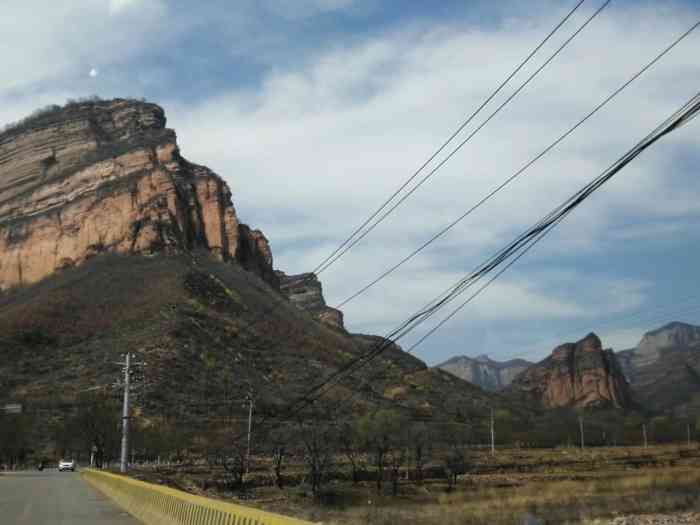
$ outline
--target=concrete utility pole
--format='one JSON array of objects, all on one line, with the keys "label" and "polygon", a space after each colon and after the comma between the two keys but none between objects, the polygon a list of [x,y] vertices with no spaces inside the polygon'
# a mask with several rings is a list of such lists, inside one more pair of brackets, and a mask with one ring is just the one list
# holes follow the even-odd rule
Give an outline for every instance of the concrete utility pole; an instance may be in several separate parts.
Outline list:
[{"label": "concrete utility pole", "polygon": [[647,434],[646,425],[644,422],[643,427],[643,433],[644,447],[645,449],[648,447]]},{"label": "concrete utility pole", "polygon": [[490,425],[491,447],[491,455],[494,456],[495,454],[495,432],[494,411],[492,407],[491,409],[490,416]]},{"label": "concrete utility pole", "polygon": [[124,381],[123,385],[115,385],[124,387],[122,414],[122,432],[120,462],[120,472],[126,473],[128,469],[129,459],[129,433],[130,407],[131,382],[132,366],[145,366],[146,362],[132,362],[132,358],[136,357],[134,354],[126,353],[124,362],[115,363],[123,366],[124,377]]},{"label": "concrete utility pole", "polygon": [[128,449],[129,427],[129,410],[130,378],[131,354],[127,353],[126,355],[124,371],[124,389],[123,400],[122,423],[122,432],[120,464],[120,473],[127,473],[128,463]]},{"label": "concrete utility pole", "polygon": [[583,419],[581,415],[579,415],[580,438],[580,442],[581,450],[585,448],[584,438],[584,434]]}]

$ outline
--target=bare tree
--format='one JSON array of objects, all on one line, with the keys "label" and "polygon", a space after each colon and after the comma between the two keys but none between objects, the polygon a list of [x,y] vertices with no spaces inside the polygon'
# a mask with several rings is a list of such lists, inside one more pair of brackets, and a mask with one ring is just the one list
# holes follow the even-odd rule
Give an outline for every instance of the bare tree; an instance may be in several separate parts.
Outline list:
[{"label": "bare tree", "polygon": [[317,407],[312,407],[300,416],[298,427],[298,439],[303,457],[307,467],[313,495],[317,499],[332,463],[333,455],[337,441],[337,429],[328,412]]},{"label": "bare tree", "polygon": [[358,422],[358,429],[372,455],[377,474],[376,485],[377,492],[381,492],[385,469],[388,464],[394,465],[401,460],[401,464],[406,457],[397,452],[391,455],[395,450],[403,446],[402,431],[407,425],[406,419],[398,412],[384,409],[380,409],[361,418]]},{"label": "bare tree", "polygon": [[432,446],[433,436],[429,426],[424,422],[418,422],[411,425],[409,441],[412,453],[412,457],[415,468],[415,477],[417,483],[421,483],[423,479],[423,471],[426,464],[429,460],[432,452]]},{"label": "bare tree", "polygon": [[359,480],[359,475],[365,468],[365,444],[358,429],[358,422],[353,420],[345,420],[340,424],[339,443],[343,454],[351,466],[352,482],[354,486]]},{"label": "bare tree", "polygon": [[272,467],[276,486],[281,489],[283,488],[283,470],[285,461],[291,453],[294,436],[294,430],[287,427],[277,428],[271,430],[266,440],[270,450],[272,458]]},{"label": "bare tree", "polygon": [[443,455],[442,459],[448,484],[448,491],[453,490],[457,484],[458,476],[466,473],[468,464],[467,459],[467,449],[470,432],[470,428],[465,423],[453,422],[442,425],[442,439],[444,447]]}]

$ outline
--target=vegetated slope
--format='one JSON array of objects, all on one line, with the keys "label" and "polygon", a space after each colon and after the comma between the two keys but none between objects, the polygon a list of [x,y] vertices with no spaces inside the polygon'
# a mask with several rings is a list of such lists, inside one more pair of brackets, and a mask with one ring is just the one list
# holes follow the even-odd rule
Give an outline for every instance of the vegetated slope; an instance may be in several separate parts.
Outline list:
[{"label": "vegetated slope", "polygon": [[[249,390],[255,391],[257,413],[278,412],[326,377],[378,343],[378,337],[346,333],[341,312],[327,307],[314,274],[291,276],[273,270],[272,253],[264,234],[243,224],[237,216],[228,185],[208,168],[191,163],[181,156],[174,131],[166,127],[165,112],[158,105],[117,98],[110,101],[93,100],[53,107],[0,134],[0,400],[20,401],[35,409],[72,403],[80,393],[108,391],[120,374],[119,357],[131,351],[147,361],[145,399],[140,410],[151,419],[171,415],[181,421],[202,421],[239,412]],[[464,420],[484,414],[491,407],[506,406],[506,401],[443,372],[428,369],[424,363],[392,346],[369,365],[334,387],[327,398],[330,405],[347,399],[348,413],[371,406],[399,406],[421,417],[456,417]]]},{"label": "vegetated slope", "polygon": [[474,358],[462,355],[453,357],[435,367],[441,369],[490,391],[498,391],[508,386],[517,375],[533,364],[523,359],[515,359],[503,362],[494,361],[486,355],[481,355]]},{"label": "vegetated slope", "polygon": [[576,343],[566,343],[555,348],[549,357],[532,366],[515,378],[508,389],[511,394],[524,397],[538,403],[547,408],[563,407],[590,408],[630,408],[633,404],[628,384],[613,351],[603,349],[601,341],[596,335],[591,333]]},{"label": "vegetated slope", "polygon": [[[119,377],[120,367],[114,364],[124,352],[135,352],[147,362],[146,377],[149,383],[144,404],[144,415],[174,415],[191,420],[241,411],[246,392],[253,387],[260,411],[278,411],[333,371],[374,344],[377,337],[350,334],[322,324],[292,304],[260,278],[234,264],[221,263],[202,252],[193,258],[188,255],[146,257],[142,256],[101,255],[76,268],[65,270],[39,283],[0,295],[0,399],[21,401],[29,406],[45,406],[73,400],[80,391],[107,389]],[[507,406],[504,400],[445,373],[427,368],[424,363],[393,346],[375,361],[338,385],[326,399],[332,404],[355,395],[346,405],[348,412],[374,406],[399,406],[428,417],[484,415],[490,406]]]},{"label": "vegetated slope", "polygon": [[657,412],[674,412],[680,415],[692,414],[700,416],[700,327],[680,322],[674,322],[646,333],[636,348],[619,352],[618,357],[629,380],[635,396],[646,407]]}]

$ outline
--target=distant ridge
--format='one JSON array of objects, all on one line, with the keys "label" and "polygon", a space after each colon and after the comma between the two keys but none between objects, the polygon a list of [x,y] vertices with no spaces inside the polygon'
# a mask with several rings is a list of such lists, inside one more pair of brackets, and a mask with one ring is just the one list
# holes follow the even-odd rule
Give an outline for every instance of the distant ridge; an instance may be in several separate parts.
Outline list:
[{"label": "distant ridge", "polygon": [[454,357],[436,366],[460,378],[477,385],[486,390],[493,391],[499,391],[509,385],[518,374],[533,364],[523,359],[515,359],[503,362],[493,361],[486,353],[473,358],[463,355]]}]

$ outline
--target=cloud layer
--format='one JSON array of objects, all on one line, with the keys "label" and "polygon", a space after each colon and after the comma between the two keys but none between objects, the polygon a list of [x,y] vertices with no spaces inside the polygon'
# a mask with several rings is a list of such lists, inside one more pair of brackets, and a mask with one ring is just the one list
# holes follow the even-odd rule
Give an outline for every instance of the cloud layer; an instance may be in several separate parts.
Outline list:
[{"label": "cloud layer", "polygon": [[[128,0],[51,7],[39,38],[31,40],[24,24],[7,25],[0,48],[11,49],[16,76],[0,81],[0,120],[11,120],[58,97],[82,95],[77,73],[101,95],[157,93],[188,159],[211,166],[229,182],[240,216],[265,231],[272,243],[277,266],[290,273],[310,270],[427,158],[564,14],[562,4],[543,2],[528,13],[509,11],[456,17],[416,16],[404,23],[371,25],[379,16],[368,4],[343,0],[308,0],[290,9],[288,3],[267,1],[255,7],[244,4],[229,25],[243,28],[237,36],[220,29],[209,10],[185,17],[171,3]],[[550,334],[583,324],[603,326],[605,320],[673,299],[658,289],[674,284],[665,266],[656,275],[634,257],[663,258],[659,243],[673,237],[692,241],[698,222],[696,167],[700,158],[697,125],[690,125],[642,157],[576,213],[552,237],[419,350],[420,356],[434,363],[456,353],[508,356],[527,350],[536,354]],[[329,303],[337,304],[460,214],[535,155],[652,58],[700,16],[697,7],[669,2],[638,5],[630,2],[603,12],[550,66],[381,227],[321,276]],[[405,268],[344,308],[350,328],[383,333],[605,168],[696,91],[700,83],[699,30],[614,102],[513,184]],[[539,55],[487,109],[484,118],[592,12],[592,4],[577,14]],[[609,330],[616,345],[630,344],[634,327],[620,325]],[[89,20],[75,37],[66,37],[59,24],[77,18]],[[205,48],[187,44],[207,21],[212,25]],[[28,9],[18,2],[11,7],[17,19],[28,19]],[[368,25],[361,31],[347,31],[347,16]],[[325,34],[310,28],[307,42],[303,28],[331,24]],[[282,28],[276,35],[253,30],[266,25]],[[233,65],[218,77],[212,64]],[[99,67],[99,77],[85,80],[85,72]],[[13,41],[32,42],[21,52]],[[191,83],[203,86],[196,95]]]}]

